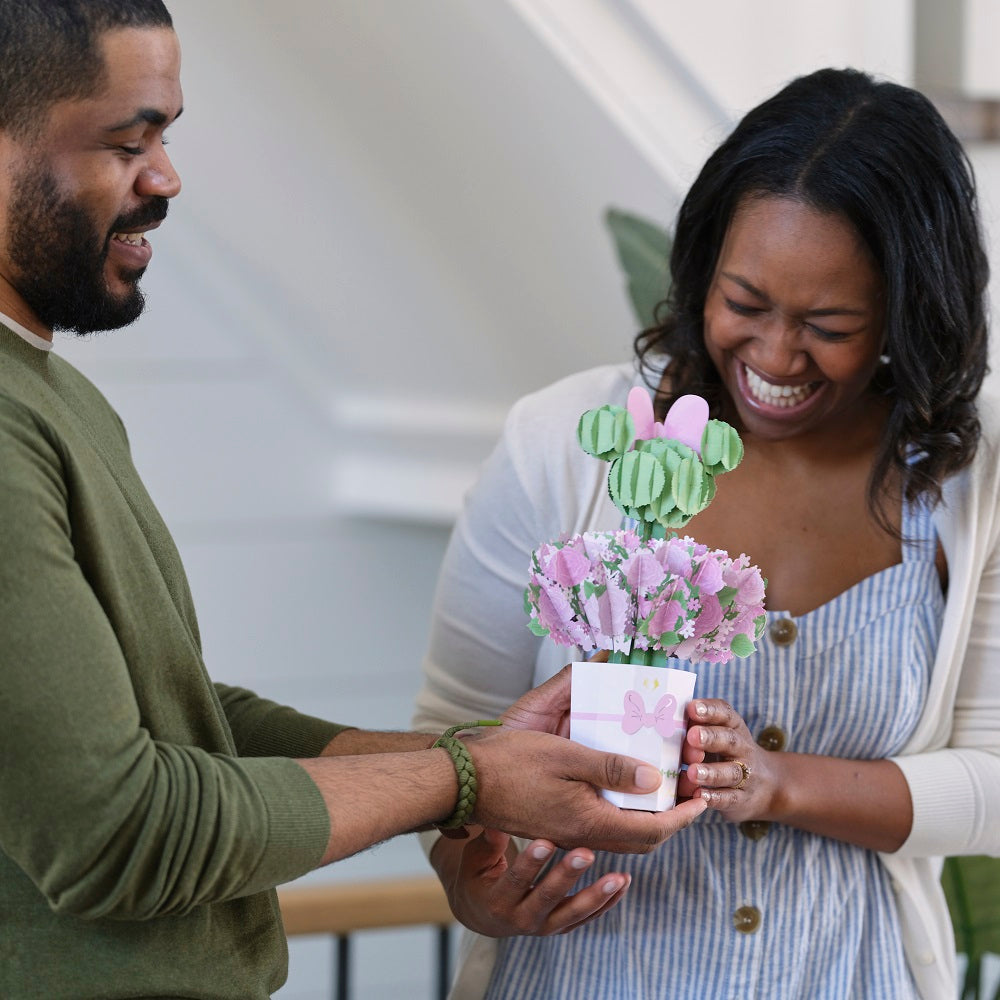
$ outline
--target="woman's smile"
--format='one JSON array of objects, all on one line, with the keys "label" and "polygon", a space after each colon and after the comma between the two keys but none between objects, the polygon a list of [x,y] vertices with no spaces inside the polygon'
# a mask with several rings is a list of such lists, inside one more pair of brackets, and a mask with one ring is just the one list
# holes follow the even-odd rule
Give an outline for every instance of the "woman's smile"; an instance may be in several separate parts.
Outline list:
[{"label": "woman's smile", "polygon": [[866,248],[848,221],[789,197],[746,197],[734,214],[721,249],[704,308],[704,334],[707,349],[726,387],[738,421],[749,434],[777,440],[812,431],[844,433],[854,421],[868,417],[868,389],[877,367],[883,338],[882,280]]}]

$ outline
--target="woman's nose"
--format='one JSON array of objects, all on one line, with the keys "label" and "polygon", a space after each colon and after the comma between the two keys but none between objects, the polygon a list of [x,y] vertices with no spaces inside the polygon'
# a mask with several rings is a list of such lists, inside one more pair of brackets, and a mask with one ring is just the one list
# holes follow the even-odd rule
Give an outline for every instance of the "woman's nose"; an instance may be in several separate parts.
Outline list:
[{"label": "woman's nose", "polygon": [[780,316],[765,325],[757,339],[753,359],[756,365],[763,373],[778,377],[793,377],[803,374],[808,367],[809,359],[802,342],[801,325],[795,321]]}]

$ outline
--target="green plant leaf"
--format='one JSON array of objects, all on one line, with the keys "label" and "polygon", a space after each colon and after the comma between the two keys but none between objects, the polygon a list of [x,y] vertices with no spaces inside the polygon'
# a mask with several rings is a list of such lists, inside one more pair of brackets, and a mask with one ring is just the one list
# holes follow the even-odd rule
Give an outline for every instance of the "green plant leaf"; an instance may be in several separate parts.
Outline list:
[{"label": "green plant leaf", "polygon": [[968,959],[967,973],[961,996],[965,1000],[980,997],[981,958],[986,953],[1000,954],[1000,859],[982,856],[948,857],[943,864],[942,880],[954,927],[957,951],[966,955]]},{"label": "green plant leaf", "polygon": [[612,236],[620,263],[627,280],[627,292],[635,315],[642,330],[654,324],[655,306],[668,295],[670,284],[668,265],[672,242],[670,234],[657,224],[643,218],[611,207],[605,214],[605,222]]}]

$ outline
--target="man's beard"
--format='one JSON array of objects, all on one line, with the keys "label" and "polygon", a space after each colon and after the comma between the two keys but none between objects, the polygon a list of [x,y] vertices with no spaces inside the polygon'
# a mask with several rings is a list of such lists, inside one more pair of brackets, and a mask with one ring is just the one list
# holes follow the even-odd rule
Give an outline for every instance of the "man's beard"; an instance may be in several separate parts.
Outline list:
[{"label": "man's beard", "polygon": [[[51,171],[26,172],[15,182],[8,211],[9,225],[7,255],[15,269],[12,284],[42,324],[51,330],[74,330],[81,334],[123,327],[135,321],[143,311],[146,300],[138,285],[145,268],[121,273],[128,287],[124,294],[114,295],[108,287],[105,270],[111,234],[100,234],[83,207],[60,195],[56,181]],[[167,199],[156,196],[138,210],[115,221],[111,233],[159,222],[167,215]]]}]

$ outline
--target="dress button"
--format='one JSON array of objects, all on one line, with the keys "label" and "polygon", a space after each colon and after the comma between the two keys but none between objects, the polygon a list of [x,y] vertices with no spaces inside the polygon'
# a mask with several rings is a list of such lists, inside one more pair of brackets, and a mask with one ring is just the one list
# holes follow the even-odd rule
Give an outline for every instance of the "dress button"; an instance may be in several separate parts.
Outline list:
[{"label": "dress button", "polygon": [[761,913],[755,906],[744,906],[737,909],[733,915],[733,921],[734,927],[739,933],[750,934],[755,933],[759,928],[761,920]]},{"label": "dress button", "polygon": [[777,620],[771,624],[769,630],[772,641],[781,646],[786,646],[795,641],[798,632],[797,627],[792,619],[785,618]]},{"label": "dress button", "polygon": [[739,828],[742,834],[751,840],[756,841],[760,840],[768,834],[770,826],[770,821],[744,821],[739,824]]},{"label": "dress button", "polygon": [[778,752],[785,748],[787,741],[787,736],[784,730],[780,727],[776,725],[769,725],[762,730],[758,736],[757,743],[766,750]]}]

